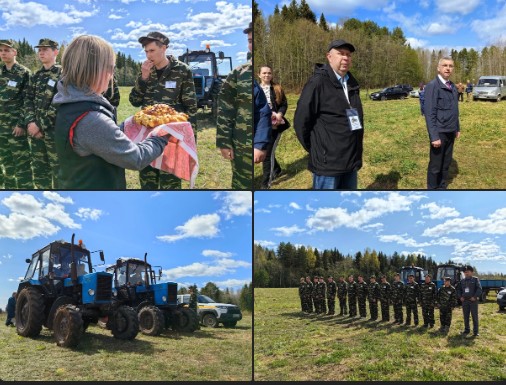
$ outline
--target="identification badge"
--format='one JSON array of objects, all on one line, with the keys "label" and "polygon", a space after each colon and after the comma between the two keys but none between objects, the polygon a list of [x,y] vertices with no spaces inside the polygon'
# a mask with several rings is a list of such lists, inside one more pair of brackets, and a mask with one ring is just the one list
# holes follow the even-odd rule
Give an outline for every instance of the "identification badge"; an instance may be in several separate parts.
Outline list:
[{"label": "identification badge", "polygon": [[15,87],[17,86],[17,82],[12,80],[10,80],[9,82],[8,80],[7,86],[10,87]]},{"label": "identification badge", "polygon": [[362,128],[358,114],[357,110],[353,108],[349,109],[346,109],[346,112],[349,122],[350,129],[353,131],[362,129]]},{"label": "identification badge", "polygon": [[175,89],[177,84],[177,82],[175,81],[166,81],[165,84],[165,88],[168,89]]},{"label": "identification badge", "polygon": [[469,293],[470,291],[470,289],[469,288],[465,288],[465,293]]},{"label": "identification badge", "polygon": [[447,291],[448,295],[449,294],[453,293],[451,291]]},{"label": "identification badge", "polygon": [[47,84],[51,87],[55,87],[54,86],[56,83],[53,79],[49,79]]}]

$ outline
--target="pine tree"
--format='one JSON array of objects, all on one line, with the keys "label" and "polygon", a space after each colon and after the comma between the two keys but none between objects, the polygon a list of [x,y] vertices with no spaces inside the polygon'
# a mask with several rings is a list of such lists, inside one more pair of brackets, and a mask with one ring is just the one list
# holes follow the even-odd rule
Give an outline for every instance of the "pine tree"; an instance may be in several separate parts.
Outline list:
[{"label": "pine tree", "polygon": [[327,23],[327,22],[323,13],[322,12],[319,21],[319,25],[324,31],[328,32],[329,31],[329,27]]}]

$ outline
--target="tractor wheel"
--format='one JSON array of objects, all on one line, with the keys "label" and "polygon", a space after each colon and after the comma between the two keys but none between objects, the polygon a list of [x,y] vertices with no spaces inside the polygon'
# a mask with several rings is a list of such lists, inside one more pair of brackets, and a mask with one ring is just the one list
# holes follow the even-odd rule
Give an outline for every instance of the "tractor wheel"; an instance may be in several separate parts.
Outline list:
[{"label": "tractor wheel", "polygon": [[153,336],[157,336],[163,331],[165,322],[164,315],[161,310],[156,307],[152,306],[145,306],[138,312],[139,325],[141,333],[146,335]]},{"label": "tractor wheel", "polygon": [[203,324],[208,327],[217,328],[218,326],[218,321],[215,315],[211,313],[207,313],[203,318]]},{"label": "tractor wheel", "polygon": [[173,330],[192,333],[198,329],[199,325],[197,313],[193,309],[187,308],[179,308],[177,316],[175,314],[176,320],[173,324]]},{"label": "tractor wheel", "polygon": [[15,310],[16,328],[19,335],[26,337],[37,337],[41,331],[44,318],[44,303],[42,299],[42,295],[33,287],[29,287],[22,289],[18,296]]},{"label": "tractor wheel", "polygon": [[111,330],[114,337],[119,339],[126,340],[131,340],[135,338],[138,333],[139,329],[139,322],[136,311],[132,308],[128,306],[120,306],[113,315],[109,318],[109,322],[111,326]]},{"label": "tractor wheel", "polygon": [[62,305],[57,310],[53,322],[53,332],[58,346],[65,347],[75,347],[79,343],[83,328],[83,322],[80,310],[75,305]]},{"label": "tractor wheel", "polygon": [[235,328],[236,324],[237,326],[237,321],[232,321],[228,322],[224,322],[223,324],[225,328]]}]

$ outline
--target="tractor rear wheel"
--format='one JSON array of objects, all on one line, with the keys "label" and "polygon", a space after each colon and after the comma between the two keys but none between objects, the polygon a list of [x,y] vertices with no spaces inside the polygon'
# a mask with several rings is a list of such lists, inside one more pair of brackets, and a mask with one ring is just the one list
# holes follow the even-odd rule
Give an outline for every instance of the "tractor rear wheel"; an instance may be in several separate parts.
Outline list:
[{"label": "tractor rear wheel", "polygon": [[175,322],[173,322],[173,330],[184,332],[188,332],[191,333],[198,329],[198,325],[199,326],[197,313],[193,309],[187,308],[178,309]]},{"label": "tractor rear wheel", "polygon": [[58,346],[65,347],[74,347],[78,345],[82,334],[83,322],[81,313],[77,307],[73,305],[62,305],[57,310],[53,322],[53,332]]},{"label": "tractor rear wheel", "polygon": [[15,311],[16,327],[18,334],[25,337],[37,337],[41,331],[44,318],[44,305],[41,293],[32,287],[23,288],[17,297],[17,302]]},{"label": "tractor rear wheel", "polygon": [[218,321],[215,315],[211,313],[207,313],[203,318],[203,324],[208,327],[218,328]]},{"label": "tractor rear wheel", "polygon": [[154,306],[145,306],[140,310],[138,315],[140,331],[143,334],[151,336],[157,336],[163,331],[165,322],[164,315],[161,310]]},{"label": "tractor rear wheel", "polygon": [[126,340],[131,340],[135,338],[138,333],[139,329],[139,322],[138,317],[136,311],[132,308],[128,306],[120,306],[115,312],[109,319],[108,324],[110,324],[112,333],[114,337],[119,339]]}]

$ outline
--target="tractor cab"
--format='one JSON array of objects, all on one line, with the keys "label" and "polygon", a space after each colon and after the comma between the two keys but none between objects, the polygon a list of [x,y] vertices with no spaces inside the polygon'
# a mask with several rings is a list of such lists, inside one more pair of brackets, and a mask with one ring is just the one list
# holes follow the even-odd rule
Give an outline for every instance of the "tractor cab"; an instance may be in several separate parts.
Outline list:
[{"label": "tractor cab", "polygon": [[438,289],[444,285],[444,277],[451,277],[451,285],[455,287],[459,284],[461,280],[465,278],[464,272],[465,268],[463,265],[455,264],[441,264],[437,266],[436,279],[436,285]]},{"label": "tractor cab", "polygon": [[425,277],[428,273],[428,271],[420,267],[410,266],[403,266],[400,271],[401,279],[405,284],[408,283],[408,276],[410,275],[414,275],[414,281],[418,283],[419,284],[423,284],[421,283],[425,282]]}]

